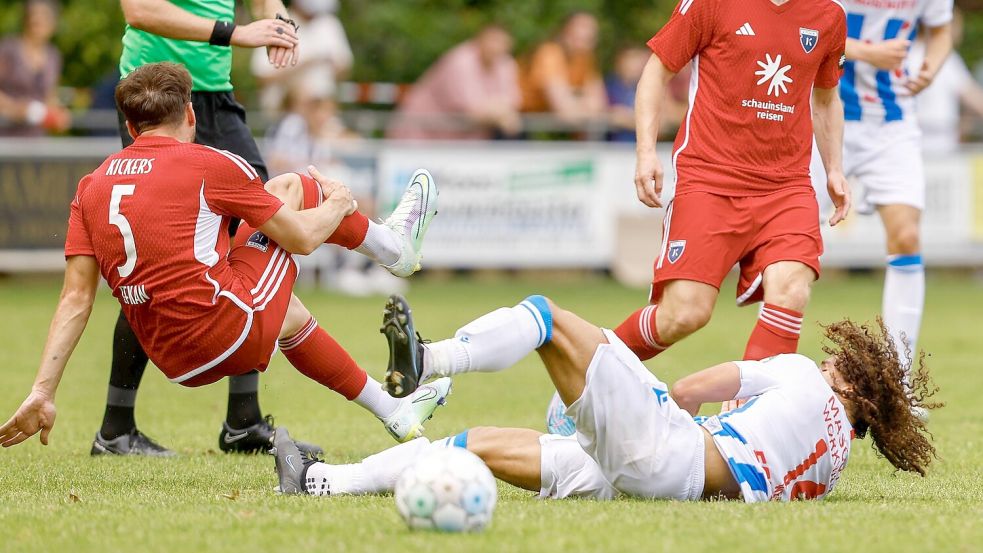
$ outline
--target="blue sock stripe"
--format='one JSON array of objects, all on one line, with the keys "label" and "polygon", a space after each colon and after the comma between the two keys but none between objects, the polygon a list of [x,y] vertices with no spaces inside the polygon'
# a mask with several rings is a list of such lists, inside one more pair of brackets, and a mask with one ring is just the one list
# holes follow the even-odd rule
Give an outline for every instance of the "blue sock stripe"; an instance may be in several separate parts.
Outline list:
[{"label": "blue sock stripe", "polygon": [[465,449],[467,448],[467,444],[468,430],[466,430],[453,437],[453,440],[450,446]]},{"label": "blue sock stripe", "polygon": [[923,262],[921,254],[913,254],[909,255],[899,255],[890,257],[887,264],[892,267],[904,267],[923,264]]},{"label": "blue sock stripe", "polygon": [[552,315],[546,298],[541,295],[533,295],[528,297],[523,301],[523,305],[529,304],[537,310],[542,320],[545,336],[541,336],[540,345],[550,342],[552,337]]}]

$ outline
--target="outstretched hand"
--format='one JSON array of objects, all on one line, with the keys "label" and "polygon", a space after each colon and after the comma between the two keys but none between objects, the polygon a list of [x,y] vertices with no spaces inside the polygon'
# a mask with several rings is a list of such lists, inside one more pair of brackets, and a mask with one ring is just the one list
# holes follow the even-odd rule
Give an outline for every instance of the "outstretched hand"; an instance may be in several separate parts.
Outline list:
[{"label": "outstretched hand", "polygon": [[52,398],[45,394],[36,391],[32,391],[15,413],[0,429],[0,445],[6,448],[19,444],[40,431],[40,440],[43,445],[48,445],[48,437],[55,421],[56,409]]}]

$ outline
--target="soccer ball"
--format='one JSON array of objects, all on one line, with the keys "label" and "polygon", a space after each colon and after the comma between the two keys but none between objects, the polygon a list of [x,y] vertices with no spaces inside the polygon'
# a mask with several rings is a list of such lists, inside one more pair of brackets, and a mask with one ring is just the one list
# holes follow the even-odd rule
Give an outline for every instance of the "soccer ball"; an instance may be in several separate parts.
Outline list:
[{"label": "soccer ball", "polygon": [[449,447],[435,450],[424,454],[401,474],[395,486],[395,499],[397,508],[410,529],[427,529],[445,532],[475,532],[484,529],[491,521],[493,511],[497,501],[497,487],[491,472],[479,457],[463,448]]}]

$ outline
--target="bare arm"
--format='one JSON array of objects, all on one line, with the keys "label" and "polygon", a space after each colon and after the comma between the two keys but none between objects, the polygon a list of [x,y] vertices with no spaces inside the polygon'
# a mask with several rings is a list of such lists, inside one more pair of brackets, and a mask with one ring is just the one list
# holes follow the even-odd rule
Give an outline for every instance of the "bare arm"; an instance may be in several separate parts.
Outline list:
[{"label": "bare arm", "polygon": [[585,106],[591,115],[596,115],[604,113],[607,109],[608,105],[607,93],[602,79],[596,77],[587,83],[584,89],[584,94],[583,98]]},{"label": "bare arm", "polygon": [[654,53],[648,60],[637,86],[635,102],[635,122],[637,141],[636,147],[637,161],[634,181],[638,198],[641,202],[650,207],[662,207],[660,196],[663,185],[664,171],[656,153],[656,147],[661,113],[665,99],[667,85],[675,73],[668,69]]},{"label": "bare arm", "polygon": [[584,115],[581,104],[569,83],[561,77],[557,76],[547,83],[544,88],[545,94],[551,110],[556,117],[563,121],[570,122],[578,122],[582,120]]},{"label": "bare arm", "polygon": [[916,74],[910,76],[906,86],[913,94],[917,94],[930,85],[952,50],[952,27],[950,23],[934,27],[927,27],[924,31],[924,38],[926,45],[925,59]]},{"label": "bare arm", "polygon": [[[190,13],[166,0],[121,0],[121,4],[126,21],[129,25],[156,35],[174,39],[202,42],[209,42],[216,21]],[[265,18],[246,25],[236,27],[232,34],[231,43],[236,46],[252,48],[264,46],[292,49],[298,44],[297,35],[292,27],[274,19]]]},{"label": "bare arm", "polygon": [[703,370],[685,377],[676,382],[671,391],[671,395],[679,407],[695,416],[699,411],[703,403],[713,403],[727,401],[735,398],[741,387],[741,376],[739,367],[734,362],[726,362]]},{"label": "bare arm", "polygon": [[36,378],[31,392],[14,415],[0,429],[0,442],[5,448],[23,442],[41,430],[41,442],[47,446],[49,433],[54,423],[56,412],[54,402],[55,395],[66,366],[85,328],[93,305],[99,277],[98,265],[94,257],[84,256],[73,256],[68,259],[62,293],[50,326]]},{"label": "bare arm", "polygon": [[870,43],[847,37],[845,53],[847,59],[864,62],[883,70],[891,71],[902,68],[911,43],[906,39],[895,38],[878,42]]},{"label": "bare arm", "polygon": [[315,169],[310,173],[322,186],[325,197],[322,205],[312,209],[298,211],[285,204],[267,222],[258,228],[290,253],[309,254],[325,242],[337,228],[343,218],[355,212],[357,205],[354,201],[348,188],[339,182],[326,179]]},{"label": "bare arm", "polygon": [[842,160],[844,116],[838,88],[824,89],[815,87],[812,98],[814,131],[817,145],[827,173],[827,190],[836,210],[828,222],[832,226],[845,219],[851,206],[851,190],[842,170]]}]

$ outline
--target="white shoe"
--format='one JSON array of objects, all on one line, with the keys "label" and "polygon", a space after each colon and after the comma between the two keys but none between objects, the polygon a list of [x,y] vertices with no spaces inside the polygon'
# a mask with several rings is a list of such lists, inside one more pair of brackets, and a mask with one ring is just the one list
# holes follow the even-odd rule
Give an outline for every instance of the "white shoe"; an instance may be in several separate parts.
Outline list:
[{"label": "white shoe", "polygon": [[401,237],[403,242],[400,257],[394,264],[382,266],[398,277],[407,277],[420,269],[422,243],[429,224],[437,212],[438,189],[432,176],[426,169],[418,169],[413,175],[399,203],[393,212],[383,223]]},{"label": "white shoe", "polygon": [[387,431],[399,442],[407,442],[423,435],[424,430],[423,423],[431,418],[437,407],[446,403],[446,398],[451,392],[452,383],[450,378],[445,377],[420,386],[414,393],[401,400],[401,405],[391,416],[381,419]]}]

